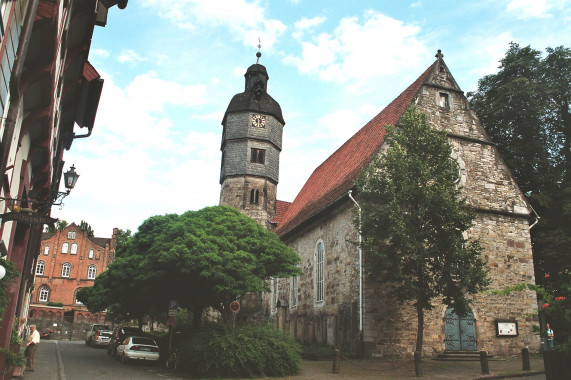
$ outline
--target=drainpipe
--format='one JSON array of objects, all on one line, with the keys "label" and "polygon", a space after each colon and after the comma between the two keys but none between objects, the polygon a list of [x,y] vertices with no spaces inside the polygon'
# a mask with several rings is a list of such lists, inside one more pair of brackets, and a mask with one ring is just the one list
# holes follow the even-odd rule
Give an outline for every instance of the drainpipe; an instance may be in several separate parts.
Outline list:
[{"label": "drainpipe", "polygon": [[362,263],[362,250],[361,246],[362,242],[361,225],[361,218],[362,210],[360,206],[352,196],[352,190],[348,190],[348,196],[353,202],[358,209],[359,223],[359,239],[359,249],[358,247],[359,255],[359,330],[361,342],[361,346],[363,343],[363,294]]},{"label": "drainpipe", "polygon": [[530,230],[539,222],[540,218],[536,211],[534,209],[531,205],[530,203],[529,205],[530,207],[534,214],[535,214],[536,218],[534,222],[529,226],[529,230]]}]

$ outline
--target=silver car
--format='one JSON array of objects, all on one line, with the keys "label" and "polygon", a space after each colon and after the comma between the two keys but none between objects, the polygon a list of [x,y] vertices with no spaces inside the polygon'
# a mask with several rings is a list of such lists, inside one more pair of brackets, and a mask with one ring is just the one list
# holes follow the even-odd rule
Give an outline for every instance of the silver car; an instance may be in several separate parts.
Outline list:
[{"label": "silver car", "polygon": [[112,331],[102,330],[98,330],[95,336],[92,337],[91,344],[95,346],[105,346],[109,345],[113,333]]},{"label": "silver car", "polygon": [[154,340],[150,338],[134,336],[126,338],[117,348],[116,360],[122,359],[121,360],[124,364],[129,360],[139,360],[156,362],[159,360],[160,354],[158,346]]}]

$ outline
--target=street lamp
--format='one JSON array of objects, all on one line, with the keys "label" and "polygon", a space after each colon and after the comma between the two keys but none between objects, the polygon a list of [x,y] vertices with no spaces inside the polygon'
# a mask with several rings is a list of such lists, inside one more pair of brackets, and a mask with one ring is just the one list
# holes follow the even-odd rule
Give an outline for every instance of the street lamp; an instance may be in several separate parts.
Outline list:
[{"label": "street lamp", "polygon": [[72,165],[70,169],[66,172],[64,174],[64,184],[68,191],[69,194],[69,190],[73,189],[80,175],[76,173],[74,165]]}]

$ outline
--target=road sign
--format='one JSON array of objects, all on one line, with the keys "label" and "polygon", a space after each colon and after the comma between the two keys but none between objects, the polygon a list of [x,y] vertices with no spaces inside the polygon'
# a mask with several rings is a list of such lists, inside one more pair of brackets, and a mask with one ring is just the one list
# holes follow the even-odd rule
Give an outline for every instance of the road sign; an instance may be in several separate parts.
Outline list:
[{"label": "road sign", "polygon": [[238,301],[234,301],[230,303],[230,310],[235,313],[237,313],[240,309],[240,303]]},{"label": "road sign", "polygon": [[176,300],[170,300],[169,303],[168,317],[174,317],[177,315],[178,307],[178,301]]}]

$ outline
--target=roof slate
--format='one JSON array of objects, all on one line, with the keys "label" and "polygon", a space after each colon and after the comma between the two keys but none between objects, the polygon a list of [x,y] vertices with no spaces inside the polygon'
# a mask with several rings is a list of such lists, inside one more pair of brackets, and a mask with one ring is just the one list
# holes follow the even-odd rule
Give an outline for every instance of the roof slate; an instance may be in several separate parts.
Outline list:
[{"label": "roof slate", "polygon": [[275,231],[279,236],[283,236],[314,215],[318,213],[330,205],[352,189],[360,171],[368,165],[383,143],[387,125],[395,125],[413,100],[434,67],[434,63],[394,100],[347,141],[317,168],[316,168],[283,216]]}]

